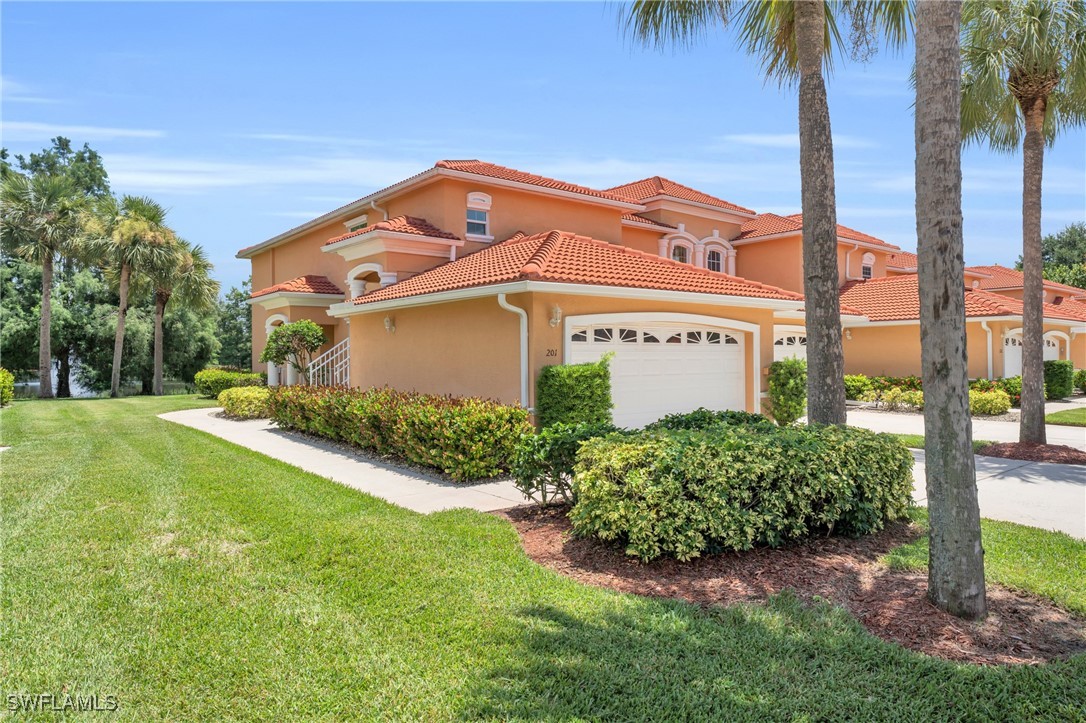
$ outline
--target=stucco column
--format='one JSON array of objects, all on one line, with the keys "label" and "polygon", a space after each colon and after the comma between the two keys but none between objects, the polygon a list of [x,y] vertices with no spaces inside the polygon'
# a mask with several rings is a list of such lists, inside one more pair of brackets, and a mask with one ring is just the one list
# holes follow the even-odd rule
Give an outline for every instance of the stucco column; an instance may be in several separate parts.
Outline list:
[{"label": "stucco column", "polygon": [[279,386],[279,374],[278,367],[272,362],[267,362],[267,383],[269,387]]},{"label": "stucco column", "polygon": [[733,276],[736,275],[736,251],[732,249],[726,251],[726,273]]},{"label": "stucco column", "polygon": [[705,266],[705,246],[701,243],[697,243],[694,249],[694,257],[693,261],[694,265],[700,268]]},{"label": "stucco column", "polygon": [[664,258],[669,258],[668,249],[668,242],[666,238],[661,238],[658,243],[659,255]]},{"label": "stucco column", "polygon": [[297,371],[292,363],[289,360],[286,365],[286,385],[294,385],[298,383],[298,375]]}]

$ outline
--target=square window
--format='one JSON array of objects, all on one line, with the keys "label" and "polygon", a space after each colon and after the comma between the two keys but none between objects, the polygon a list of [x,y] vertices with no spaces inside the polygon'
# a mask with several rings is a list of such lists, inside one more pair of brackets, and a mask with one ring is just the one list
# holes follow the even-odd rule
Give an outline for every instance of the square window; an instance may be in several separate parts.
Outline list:
[{"label": "square window", "polygon": [[573,333],[571,337],[571,342],[587,342],[587,330],[581,330]]},{"label": "square window", "polygon": [[702,332],[698,331],[691,331],[686,334],[687,339],[687,343],[694,344],[701,343],[702,337]]},{"label": "square window", "polygon": [[638,339],[637,331],[633,329],[619,329],[619,341],[626,343],[637,343]]},{"label": "square window", "polygon": [[689,253],[687,248],[683,246],[675,246],[672,250],[672,259],[680,263],[689,263]]},{"label": "square window", "polygon": [[611,342],[613,339],[613,330],[610,328],[597,328],[593,330],[593,340],[597,342]]},{"label": "square window", "polygon": [[472,235],[489,236],[489,228],[488,211],[473,209],[468,209],[466,214],[467,222],[467,233]]},{"label": "square window", "polygon": [[706,332],[706,336],[708,344],[720,344],[721,340],[721,336],[719,332]]},{"label": "square window", "polygon": [[862,268],[862,278],[866,280],[867,279],[871,279],[873,276],[873,270],[872,266],[868,265],[864,265]]}]

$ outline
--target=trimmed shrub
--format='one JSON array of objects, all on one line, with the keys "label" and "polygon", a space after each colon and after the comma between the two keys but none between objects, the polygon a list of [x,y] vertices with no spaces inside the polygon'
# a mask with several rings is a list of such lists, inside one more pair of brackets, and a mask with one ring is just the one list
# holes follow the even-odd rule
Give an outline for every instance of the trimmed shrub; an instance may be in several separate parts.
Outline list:
[{"label": "trimmed shrub", "polygon": [[477,398],[458,398],[402,392],[388,389],[350,389],[338,387],[289,386],[269,388],[269,412],[272,419],[280,426],[356,445],[383,455],[393,455],[416,464],[440,470],[459,482],[493,477],[505,471],[519,441],[530,429],[527,410]]},{"label": "trimmed shrub", "polygon": [[1073,389],[1073,380],[1074,372],[1073,363],[1068,360],[1049,360],[1044,362],[1044,379],[1046,399],[1051,400],[1057,400],[1071,396]]},{"label": "trimmed shrub", "polygon": [[10,404],[14,398],[14,375],[7,369],[0,367],[0,406],[4,406]]},{"label": "trimmed shrub", "polygon": [[578,364],[546,366],[541,370],[537,380],[536,395],[536,414],[539,425],[544,428],[556,423],[596,425],[613,423],[609,362],[610,354],[597,362]]},{"label": "trimmed shrub", "polygon": [[228,388],[251,386],[260,386],[264,384],[262,376],[256,373],[229,371],[222,369],[210,368],[196,373],[194,381],[196,392],[208,398],[217,399],[220,393]]},{"label": "trimmed shrub", "polygon": [[703,407],[691,412],[671,414],[646,426],[644,430],[699,430],[721,425],[744,425],[759,429],[773,429],[777,426],[767,417],[760,414],[736,410],[713,411]]},{"label": "trimmed shrub", "polygon": [[741,426],[718,426],[699,431],[659,431],[592,439],[583,443],[578,454],[573,488],[577,501],[569,514],[575,534],[623,543],[627,554],[647,561],[666,554],[685,561],[706,552],[749,549],[757,545],[779,546],[788,541],[814,534],[864,535],[906,515],[912,494],[912,454],[895,438],[861,429],[835,426],[787,427],[763,434]]},{"label": "trimmed shrub", "polygon": [[1082,369],[1074,372],[1073,381],[1075,387],[1082,393],[1086,393],[1086,369]]},{"label": "trimmed shrub", "polygon": [[538,434],[529,432],[522,436],[514,454],[511,469],[517,488],[529,499],[544,505],[558,501],[573,502],[571,485],[576,457],[581,444],[587,440],[620,432],[617,428],[609,424],[594,425],[557,423],[542,429]]},{"label": "trimmed shrub", "polygon": [[897,388],[903,391],[921,391],[923,387],[921,378],[916,376],[896,377],[886,376],[876,376],[870,378],[872,388],[877,392],[882,392],[892,388]]},{"label": "trimmed shrub", "polygon": [[233,387],[222,391],[218,399],[226,416],[238,419],[256,419],[269,417],[268,403],[269,395],[269,388],[260,386],[250,386],[246,387]]},{"label": "trimmed shrub", "polygon": [[859,373],[854,375],[845,375],[844,380],[846,399],[851,400],[861,400],[862,396],[873,389],[871,380],[865,375]]},{"label": "trimmed shrub", "polygon": [[1021,389],[1021,376],[1011,377],[993,380],[981,379],[977,379],[970,382],[969,388],[976,391],[987,392],[1000,389],[1007,393],[1011,401],[1012,406],[1016,407],[1020,406]]},{"label": "trimmed shrub", "polygon": [[803,416],[806,407],[807,383],[807,372],[806,361],[795,357],[773,362],[770,366],[768,382],[768,410],[779,426],[788,426]]},{"label": "trimmed shrub", "polygon": [[1005,414],[1011,407],[1010,397],[1001,389],[994,389],[990,391],[969,390],[969,398],[970,414],[975,415],[998,415]]},{"label": "trimmed shrub", "polygon": [[911,390],[901,393],[901,403],[906,406],[919,410],[923,410],[924,406],[924,395],[922,391],[918,390]]}]

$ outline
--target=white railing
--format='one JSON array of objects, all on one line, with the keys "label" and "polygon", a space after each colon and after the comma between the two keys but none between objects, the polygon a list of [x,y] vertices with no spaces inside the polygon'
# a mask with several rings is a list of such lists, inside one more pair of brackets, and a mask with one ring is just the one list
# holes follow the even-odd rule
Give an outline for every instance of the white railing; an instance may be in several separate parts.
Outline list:
[{"label": "white railing", "polygon": [[308,374],[308,384],[316,386],[349,386],[350,358],[350,341],[348,337],[314,359],[307,368]]}]

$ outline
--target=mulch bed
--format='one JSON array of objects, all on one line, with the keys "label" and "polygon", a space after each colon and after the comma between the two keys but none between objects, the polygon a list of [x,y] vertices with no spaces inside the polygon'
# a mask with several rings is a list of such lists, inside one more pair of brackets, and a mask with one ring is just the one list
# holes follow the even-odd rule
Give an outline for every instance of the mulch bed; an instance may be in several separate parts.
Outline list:
[{"label": "mulch bed", "polygon": [[1064,445],[1056,445],[1032,443],[995,443],[980,449],[977,454],[988,456],[1038,462],[1046,462],[1064,464],[1086,465],[1086,452]]},{"label": "mulch bed", "polygon": [[763,600],[790,587],[803,599],[818,596],[846,608],[873,634],[911,649],[950,660],[984,664],[1038,663],[1086,652],[1086,622],[1040,598],[988,584],[989,617],[982,623],[969,623],[936,609],[926,598],[926,574],[891,570],[878,561],[888,551],[919,538],[923,530],[910,523],[898,523],[875,535],[857,539],[835,537],[814,539],[781,549],[761,548],[742,553],[722,553],[683,563],[667,558],[643,564],[625,555],[620,546],[572,536],[566,507],[523,507],[499,512],[516,527],[526,552],[534,561],[584,583],[647,596],[677,598],[704,605],[726,605]]}]

